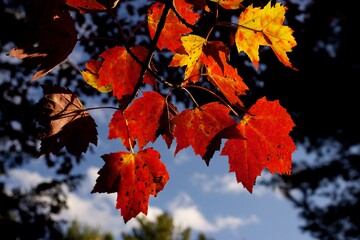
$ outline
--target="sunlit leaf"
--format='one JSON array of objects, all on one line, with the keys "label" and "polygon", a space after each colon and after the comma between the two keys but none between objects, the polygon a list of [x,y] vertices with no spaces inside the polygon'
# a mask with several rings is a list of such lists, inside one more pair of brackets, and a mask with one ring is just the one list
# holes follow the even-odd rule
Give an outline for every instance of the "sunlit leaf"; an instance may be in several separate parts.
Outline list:
[{"label": "sunlit leaf", "polygon": [[120,209],[125,223],[136,216],[140,213],[147,214],[150,195],[156,196],[164,187],[169,179],[169,176],[165,166],[160,160],[160,154],[156,151],[150,148],[135,153],[119,152],[103,155],[102,157],[106,164],[98,171],[99,176],[91,193],[117,193],[117,199],[116,208]]},{"label": "sunlit leaf", "polygon": [[221,154],[229,157],[230,172],[236,172],[237,181],[242,183],[247,190],[251,192],[257,176],[259,176],[265,166],[273,175],[276,172],[280,174],[291,174],[292,153],[297,149],[289,134],[295,125],[290,116],[283,107],[280,106],[279,101],[267,101],[265,97],[258,100],[249,110],[254,115],[246,114],[237,127],[241,134],[246,140],[233,139],[227,140]]},{"label": "sunlit leaf", "polygon": [[287,8],[279,3],[276,3],[274,7],[271,7],[271,1],[262,9],[257,7],[248,6],[241,14],[238,21],[239,27],[235,36],[235,41],[238,51],[239,52],[244,51],[249,57],[257,70],[258,66],[259,60],[259,46],[269,46],[274,52],[279,60],[287,67],[293,68],[286,53],[291,52],[293,47],[297,44],[292,34],[294,32],[290,27],[282,25],[285,19],[285,12]]},{"label": "sunlit leaf", "polygon": [[202,157],[204,156],[211,141],[219,132],[235,123],[234,119],[231,118],[229,114],[230,109],[225,106],[215,102],[212,102],[191,110],[184,110],[172,119],[175,125],[174,135],[176,139],[177,147],[176,145],[175,155],[181,150],[190,146],[193,148],[194,152]]},{"label": "sunlit leaf", "polygon": [[112,90],[112,85],[110,84],[103,86],[98,87],[98,81],[99,75],[98,73],[102,63],[101,61],[94,60],[92,59],[86,63],[86,69],[83,71],[81,73],[85,81],[91,86],[101,92],[111,92]]}]

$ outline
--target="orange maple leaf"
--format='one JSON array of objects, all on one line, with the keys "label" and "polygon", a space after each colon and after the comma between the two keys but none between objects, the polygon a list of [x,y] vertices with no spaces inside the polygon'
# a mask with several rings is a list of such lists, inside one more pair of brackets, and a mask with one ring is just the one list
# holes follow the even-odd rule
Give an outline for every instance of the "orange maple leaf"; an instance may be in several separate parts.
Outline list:
[{"label": "orange maple leaf", "polygon": [[216,2],[221,6],[226,9],[237,9],[244,6],[241,5],[241,2],[243,2],[243,0],[211,0],[209,1]]},{"label": "orange maple leaf", "polygon": [[263,9],[259,8],[253,8],[252,5],[248,6],[240,15],[238,22],[239,27],[238,28],[235,35],[235,41],[238,51],[239,52],[244,51],[253,63],[256,69],[258,69],[259,57],[259,45],[270,46],[279,60],[281,62],[286,66],[295,69],[297,68],[293,68],[286,53],[291,52],[293,47],[297,44],[294,37],[292,35],[293,31],[290,27],[282,25],[285,19],[285,12],[287,8],[279,3],[276,3],[274,7],[271,7],[271,0]]},{"label": "orange maple leaf", "polygon": [[148,204],[150,195],[156,196],[165,186],[169,179],[169,175],[164,164],[160,160],[160,153],[150,148],[135,153],[119,152],[103,155],[102,157],[106,164],[98,172],[99,176],[91,193],[112,193],[117,192],[117,201],[116,208],[120,209],[125,223],[142,212],[146,215],[148,210]]},{"label": "orange maple leaf", "polygon": [[239,98],[239,95],[245,95],[248,90],[248,88],[241,77],[238,74],[237,70],[233,67],[227,62],[228,58],[228,50],[223,43],[219,42],[209,42],[204,48],[204,56],[201,61],[205,64],[208,77],[209,81],[228,99],[230,103],[236,106],[241,109],[244,109],[244,106],[242,102]]},{"label": "orange maple leaf", "polygon": [[[192,29],[188,27],[183,23],[179,19],[177,15],[174,11],[170,9],[166,17],[166,21],[161,33],[160,37],[157,43],[157,47],[161,50],[165,48],[172,51],[182,46],[180,39],[183,35],[192,32]],[[148,26],[151,38],[154,38],[160,18],[165,7],[164,3],[156,2],[150,6],[147,15]],[[189,4],[184,0],[174,0],[174,6],[178,14],[190,24],[194,24],[199,18],[200,14],[193,12],[192,9],[193,5]]]},{"label": "orange maple leaf", "polygon": [[[99,76],[98,81],[98,87],[112,85],[113,93],[119,100],[125,102],[129,100],[128,98],[132,95],[134,91],[140,76],[142,65],[135,60],[127,51],[126,48],[122,47],[116,46],[105,51],[99,56],[104,59],[100,68],[98,72]],[[130,48],[130,51],[141,61],[145,61],[148,52],[146,48],[139,46]],[[145,75],[143,79],[143,83],[148,83],[155,84],[154,79],[149,79],[149,75]]]},{"label": "orange maple leaf", "polygon": [[295,126],[290,116],[283,107],[280,106],[279,101],[267,101],[265,96],[256,102],[248,111],[255,115],[246,114],[237,127],[241,134],[246,140],[231,139],[227,140],[222,150],[221,155],[227,155],[229,158],[230,172],[235,172],[237,181],[242,183],[247,190],[251,192],[257,176],[259,176],[265,166],[273,175],[276,171],[280,174],[291,174],[291,168],[292,154],[296,148],[292,138],[288,135],[294,126]]},{"label": "orange maple leaf", "polygon": [[241,77],[238,75],[237,70],[228,63],[228,59],[229,51],[225,45],[221,42],[215,41],[208,41],[204,38],[199,36],[190,34],[181,38],[184,47],[177,49],[169,65],[171,68],[176,66],[181,67],[186,66],[185,70],[183,86],[190,82],[196,83],[201,78],[201,67],[206,66],[207,75],[210,82],[228,99],[230,103],[242,109],[244,108],[243,104],[238,97],[240,95],[245,95],[248,88]]},{"label": "orange maple leaf", "polygon": [[177,144],[175,152],[175,155],[182,149],[191,145],[195,153],[203,157],[204,157],[208,150],[207,148],[214,137],[224,129],[236,123],[235,120],[229,115],[230,109],[223,105],[216,102],[211,102],[195,109],[185,110],[173,118],[173,123],[175,124],[174,135]]},{"label": "orange maple leaf", "polygon": [[[149,142],[155,142],[159,134],[163,134],[164,138],[166,138],[168,145],[171,144],[171,139],[168,134],[172,131],[167,120],[172,118],[168,114],[174,111],[168,113],[165,100],[159,93],[151,91],[147,91],[143,92],[143,96],[137,99],[122,113],[120,110],[115,112],[109,124],[109,139],[120,138],[127,149],[130,150],[136,141],[140,150]],[[129,145],[131,141],[132,146]]]}]

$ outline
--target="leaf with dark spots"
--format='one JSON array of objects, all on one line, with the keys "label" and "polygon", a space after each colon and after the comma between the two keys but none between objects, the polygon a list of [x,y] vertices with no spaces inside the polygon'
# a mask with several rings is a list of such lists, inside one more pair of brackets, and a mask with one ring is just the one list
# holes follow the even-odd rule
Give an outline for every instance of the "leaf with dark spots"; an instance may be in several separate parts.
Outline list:
[{"label": "leaf with dark spots", "polygon": [[221,131],[227,127],[235,124],[234,119],[229,116],[230,109],[223,105],[216,102],[212,102],[191,110],[185,110],[173,118],[173,122],[175,125],[174,135],[177,143],[175,154],[176,154],[182,149],[191,145],[195,153],[199,155],[203,158],[207,152],[207,148],[213,138]]},{"label": "leaf with dark spots", "polygon": [[125,223],[136,216],[141,212],[147,214],[149,198],[151,194],[156,197],[158,193],[163,189],[169,179],[169,176],[165,166],[160,160],[160,154],[151,148],[148,148],[136,153],[120,152],[103,155],[102,157],[106,164],[98,172],[99,176],[91,193],[111,193],[115,191],[117,192],[117,201],[116,208],[120,209]]},{"label": "leaf with dark spots", "polygon": [[227,140],[222,150],[221,155],[227,155],[229,158],[230,172],[235,172],[237,181],[242,183],[247,190],[251,192],[257,176],[259,176],[265,166],[273,175],[276,172],[280,174],[291,174],[292,153],[297,149],[289,134],[293,127],[295,126],[290,116],[283,107],[280,106],[279,101],[267,101],[265,97],[258,100],[249,110],[253,115],[246,114],[237,126],[238,130],[247,140],[237,139],[233,139]]}]

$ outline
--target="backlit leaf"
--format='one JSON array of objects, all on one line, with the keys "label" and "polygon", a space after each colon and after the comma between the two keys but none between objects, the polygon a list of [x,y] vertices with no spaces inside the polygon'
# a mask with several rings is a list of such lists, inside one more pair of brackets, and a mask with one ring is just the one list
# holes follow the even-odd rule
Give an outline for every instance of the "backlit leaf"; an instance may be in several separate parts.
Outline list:
[{"label": "backlit leaf", "polygon": [[206,43],[206,39],[196,35],[189,35],[181,37],[182,47],[183,45],[184,52],[176,52],[173,57],[171,62],[170,62],[169,66],[174,67],[181,67],[186,66],[184,80],[185,78],[184,84],[188,83],[189,81],[193,82],[197,82],[200,77],[200,70],[203,64],[200,59],[201,55],[202,55],[203,47]]},{"label": "backlit leaf", "polygon": [[230,109],[225,106],[220,104],[216,102],[212,102],[191,110],[185,110],[173,118],[173,122],[175,125],[174,135],[176,139],[177,147],[176,145],[175,155],[182,149],[186,148],[191,145],[195,153],[203,157],[207,151],[207,148],[211,141],[219,132],[235,123],[234,119],[230,117],[229,113]]},{"label": "backlit leaf", "polygon": [[290,116],[283,107],[280,106],[279,101],[267,101],[265,97],[258,100],[248,111],[255,115],[246,114],[237,127],[241,134],[246,140],[233,139],[227,140],[221,154],[229,157],[230,172],[235,172],[237,181],[242,183],[247,190],[251,192],[256,180],[256,177],[260,175],[265,166],[273,175],[276,172],[280,174],[291,174],[292,153],[297,149],[289,134],[293,127],[295,126]]},{"label": "backlit leaf", "polygon": [[102,62],[97,60],[92,59],[86,63],[86,70],[82,71],[81,73],[85,81],[91,86],[101,92],[110,92],[112,91],[112,87],[111,84],[110,84],[103,86],[98,87],[98,81],[99,75],[98,73],[101,66]]},{"label": "backlit leaf", "polygon": [[[169,123],[164,121],[163,118],[167,119],[169,113],[166,104],[164,97],[156,92],[143,92],[143,96],[137,99],[127,108],[125,110],[123,114],[120,110],[115,112],[111,120],[109,127],[109,139],[120,138],[126,148],[130,150],[130,142],[134,145],[136,140],[140,151],[149,141],[154,143],[160,133],[165,134],[169,134],[171,130],[169,128]],[[169,116],[170,120],[171,116]]]},{"label": "backlit leaf", "polygon": [[[113,95],[117,97],[120,101],[122,100],[126,101],[132,99],[128,99],[133,93],[139,79],[142,66],[128,53],[124,47],[116,46],[105,51],[99,56],[104,59],[98,73],[99,74],[98,83],[98,87],[112,85],[113,91]],[[140,61],[145,61],[147,54],[147,49],[140,46],[130,48],[133,54],[138,57]],[[143,83],[147,81],[143,79]]]},{"label": "backlit leaf", "polygon": [[292,35],[293,31],[290,27],[282,25],[285,19],[285,12],[287,8],[279,3],[276,3],[274,7],[271,7],[271,1],[262,9],[255,7],[249,6],[241,13],[238,21],[239,27],[235,35],[235,41],[238,51],[239,52],[244,51],[249,57],[257,70],[259,61],[259,45],[270,46],[281,63],[288,67],[293,68],[286,53],[291,52],[293,47],[296,46],[296,41]]},{"label": "backlit leaf", "polygon": [[[174,11],[170,9],[166,17],[166,21],[156,46],[161,50],[164,48],[173,51],[181,46],[180,38],[185,34],[192,32],[192,29],[188,27],[183,23],[179,19]],[[154,38],[160,18],[165,7],[164,3],[156,2],[150,6],[147,15],[148,26],[151,38]],[[200,15],[192,11],[192,5],[188,3],[184,0],[174,0],[174,6],[177,10],[177,11],[189,24],[193,24],[199,19]]]},{"label": "backlit leaf", "polygon": [[208,76],[209,81],[213,83],[217,88],[228,100],[232,104],[242,109],[244,108],[242,101],[239,99],[239,95],[246,95],[248,88],[241,77],[238,74],[236,69],[230,65],[227,61],[227,56],[226,47],[221,43],[213,42],[209,42],[209,44],[204,48],[205,56],[203,57],[203,61],[205,65]]},{"label": "backlit leaf", "polygon": [[140,213],[147,214],[150,195],[156,196],[164,187],[169,179],[169,176],[165,166],[160,160],[160,154],[156,151],[150,148],[135,153],[119,152],[103,155],[102,157],[106,164],[98,172],[99,176],[91,193],[112,193],[117,192],[117,199],[116,208],[120,209],[125,223],[136,216]]}]

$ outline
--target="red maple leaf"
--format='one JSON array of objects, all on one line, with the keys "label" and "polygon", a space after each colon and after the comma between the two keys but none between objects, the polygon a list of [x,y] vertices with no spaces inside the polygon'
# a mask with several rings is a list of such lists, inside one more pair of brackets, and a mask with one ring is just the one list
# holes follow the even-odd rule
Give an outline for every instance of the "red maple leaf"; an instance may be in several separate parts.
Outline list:
[{"label": "red maple leaf", "polygon": [[265,166],[273,175],[276,171],[280,174],[291,174],[291,169],[292,153],[295,151],[296,147],[289,133],[295,125],[290,116],[283,107],[280,106],[279,101],[267,101],[264,96],[256,102],[248,111],[254,115],[246,114],[237,127],[246,140],[233,139],[227,140],[221,154],[229,157],[230,172],[235,172],[237,181],[242,183],[247,190],[251,192],[256,180],[256,177],[260,175]]},{"label": "red maple leaf", "polygon": [[234,119],[229,114],[230,109],[223,105],[216,102],[212,102],[191,110],[185,110],[173,118],[173,123],[175,124],[174,137],[176,137],[177,147],[176,145],[175,155],[182,149],[191,145],[195,153],[203,157],[207,153],[210,142],[219,132],[235,123]]},{"label": "red maple leaf", "polygon": [[[110,122],[109,129],[109,139],[120,138],[126,148],[130,150],[134,145],[135,141],[136,141],[140,150],[149,142],[155,142],[159,134],[163,134],[164,137],[168,145],[171,144],[171,128],[170,124],[167,120],[172,118],[173,114],[176,114],[176,108],[171,107],[169,111],[165,101],[165,98],[158,93],[153,91],[148,91],[143,93],[143,96],[135,100],[129,107],[125,109],[124,114],[120,111],[115,112]],[[132,146],[129,145],[131,141]]]},{"label": "red maple leaf", "polygon": [[[157,43],[157,47],[161,50],[164,48],[173,51],[178,48],[182,45],[180,38],[185,34],[192,32],[192,29],[188,27],[183,23],[180,20],[177,15],[174,11],[170,9],[166,17],[166,21],[161,33],[160,37]],[[154,38],[161,16],[165,8],[165,4],[157,2],[150,6],[147,14],[148,26],[151,38]],[[187,3],[183,0],[174,0],[174,6],[179,15],[186,20],[189,24],[193,24],[199,19],[200,15],[192,10],[193,5]]]},{"label": "red maple leaf", "polygon": [[208,76],[209,81],[213,83],[217,88],[228,100],[232,104],[240,108],[240,109],[244,109],[244,106],[238,96],[241,95],[245,95],[248,89],[242,78],[237,74],[237,69],[228,64],[228,50],[224,44],[220,42],[213,41],[208,43],[204,48],[204,53],[202,56],[202,62],[205,64]]},{"label": "red maple leaf", "polygon": [[120,209],[125,223],[136,216],[141,212],[147,214],[149,198],[151,194],[156,197],[158,193],[163,189],[169,179],[169,176],[165,166],[160,160],[160,153],[150,148],[135,153],[119,152],[103,155],[102,157],[106,164],[98,172],[99,176],[91,193],[112,193],[117,192],[117,201],[116,208]]},{"label": "red maple leaf", "polygon": [[[125,47],[116,46],[103,52],[100,56],[104,59],[101,66],[100,71],[99,69],[98,87],[106,86],[110,84],[113,89],[113,95],[126,105],[131,99],[128,98],[132,96],[140,76],[142,65],[135,60],[127,51]],[[145,61],[148,52],[146,48],[139,46],[130,48],[130,51],[141,61]],[[145,83],[154,83],[150,78],[149,80],[149,75],[145,75],[143,81]]]}]

